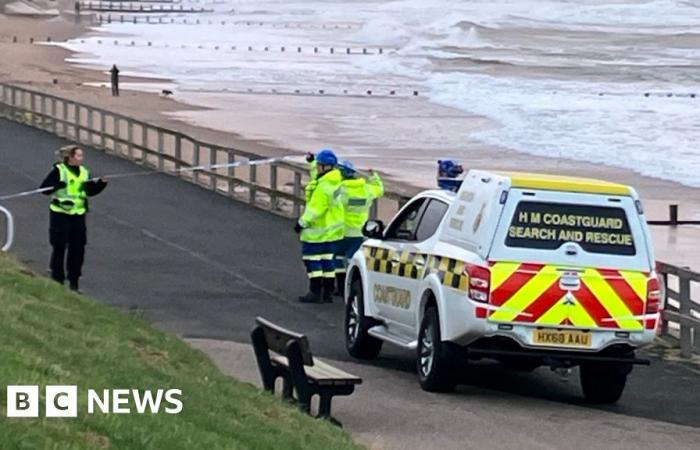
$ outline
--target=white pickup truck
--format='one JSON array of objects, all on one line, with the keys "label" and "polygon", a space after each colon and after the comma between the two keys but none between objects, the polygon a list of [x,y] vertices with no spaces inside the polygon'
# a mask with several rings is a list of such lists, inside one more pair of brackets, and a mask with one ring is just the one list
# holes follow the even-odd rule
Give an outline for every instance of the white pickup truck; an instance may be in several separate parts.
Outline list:
[{"label": "white pickup truck", "polygon": [[543,365],[565,370],[579,365],[583,394],[590,402],[607,403],[618,401],[634,364],[649,364],[635,356],[635,349],[653,341],[659,323],[662,294],[655,267],[651,238],[637,193],[629,186],[590,179],[534,174],[470,170],[457,191],[429,190],[414,197],[401,209],[386,228],[378,221],[369,221],[365,226],[366,241],[350,261],[346,283],[345,338],[347,351],[355,358],[374,359],[385,342],[416,351],[418,377],[423,390],[450,392],[456,385],[460,371],[467,370],[469,359],[493,358],[515,369],[532,370]]}]

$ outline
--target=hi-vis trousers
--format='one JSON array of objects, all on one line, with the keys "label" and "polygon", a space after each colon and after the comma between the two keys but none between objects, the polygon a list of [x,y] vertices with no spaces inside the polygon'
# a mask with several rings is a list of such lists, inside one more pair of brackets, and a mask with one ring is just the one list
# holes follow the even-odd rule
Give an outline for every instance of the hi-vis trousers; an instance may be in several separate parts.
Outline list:
[{"label": "hi-vis trousers", "polygon": [[302,259],[306,268],[309,279],[320,278],[329,278],[333,279],[335,276],[334,259],[336,248],[340,241],[331,241],[333,242],[314,243],[302,242]]}]

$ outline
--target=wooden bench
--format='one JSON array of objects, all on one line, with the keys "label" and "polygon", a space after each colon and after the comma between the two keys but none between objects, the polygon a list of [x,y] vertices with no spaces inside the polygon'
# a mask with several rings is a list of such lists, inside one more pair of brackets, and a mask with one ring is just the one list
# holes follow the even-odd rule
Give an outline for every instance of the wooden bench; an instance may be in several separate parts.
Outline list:
[{"label": "wooden bench", "polygon": [[319,407],[317,417],[328,419],[339,425],[331,416],[331,401],[333,396],[352,394],[356,385],[361,384],[362,379],[334,367],[314,357],[310,350],[307,337],[276,325],[262,318],[256,317],[256,326],[251,335],[257,362],[260,372],[264,389],[274,394],[276,379],[283,378],[282,397],[287,400],[296,401],[301,409],[310,414],[311,400],[314,395],[319,395]]}]

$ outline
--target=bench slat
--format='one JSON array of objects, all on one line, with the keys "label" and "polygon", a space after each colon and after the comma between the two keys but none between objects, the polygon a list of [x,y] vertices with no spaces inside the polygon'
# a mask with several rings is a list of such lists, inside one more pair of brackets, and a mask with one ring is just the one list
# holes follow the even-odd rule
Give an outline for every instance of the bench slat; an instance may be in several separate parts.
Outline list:
[{"label": "bench slat", "polygon": [[[336,368],[321,360],[314,358],[314,366],[304,366],[307,377],[318,384],[325,385],[353,385],[362,383],[361,378],[348,373]],[[288,367],[288,362],[287,358],[280,355],[274,355],[269,359],[275,364]]]}]

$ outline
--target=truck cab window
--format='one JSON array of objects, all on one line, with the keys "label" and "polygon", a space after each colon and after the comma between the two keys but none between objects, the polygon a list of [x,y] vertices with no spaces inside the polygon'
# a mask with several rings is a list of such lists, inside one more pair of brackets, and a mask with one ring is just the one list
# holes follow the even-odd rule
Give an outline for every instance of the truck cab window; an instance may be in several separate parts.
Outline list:
[{"label": "truck cab window", "polygon": [[434,199],[432,199],[426,207],[416,232],[416,240],[421,241],[425,240],[433,236],[437,230],[448,208],[447,204],[441,201]]},{"label": "truck cab window", "polygon": [[403,240],[415,240],[415,233],[423,207],[426,202],[426,198],[419,198],[410,203],[407,208],[403,210],[399,216],[395,218],[389,226],[386,235],[386,239]]}]

